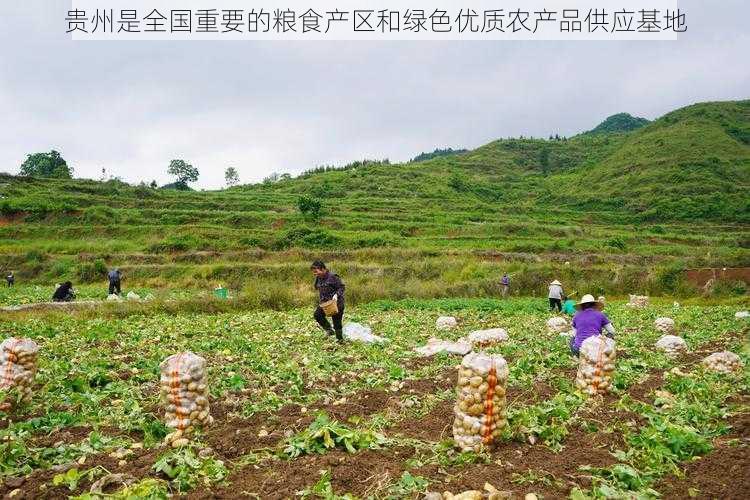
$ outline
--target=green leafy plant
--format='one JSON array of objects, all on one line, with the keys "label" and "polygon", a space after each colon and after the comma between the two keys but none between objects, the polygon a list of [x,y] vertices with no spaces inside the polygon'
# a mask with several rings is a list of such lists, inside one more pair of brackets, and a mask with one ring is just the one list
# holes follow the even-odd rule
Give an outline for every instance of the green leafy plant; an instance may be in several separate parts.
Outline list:
[{"label": "green leafy plant", "polygon": [[197,456],[192,448],[187,447],[168,451],[159,457],[152,468],[156,473],[161,473],[169,479],[172,486],[179,492],[185,492],[201,484],[207,486],[221,481],[227,476],[228,472],[222,461],[211,458],[202,458]]},{"label": "green leafy plant", "polygon": [[283,450],[283,454],[291,459],[301,455],[317,453],[322,454],[334,448],[340,448],[352,453],[364,449],[377,448],[386,441],[381,434],[365,430],[355,430],[331,420],[326,413],[320,412],[307,429],[296,435],[289,438]]}]

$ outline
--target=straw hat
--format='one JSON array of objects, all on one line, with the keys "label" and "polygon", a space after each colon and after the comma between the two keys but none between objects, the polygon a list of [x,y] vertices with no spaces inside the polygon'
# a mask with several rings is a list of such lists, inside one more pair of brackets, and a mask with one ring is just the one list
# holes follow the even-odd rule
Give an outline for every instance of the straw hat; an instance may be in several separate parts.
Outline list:
[{"label": "straw hat", "polygon": [[554,280],[554,281],[549,284],[552,285],[561,285],[561,282],[557,281],[559,280]]},{"label": "straw hat", "polygon": [[600,308],[602,307],[602,303],[596,299],[591,294],[587,294],[583,296],[582,296],[580,300],[576,305],[576,309],[580,310],[583,305],[589,303],[593,303],[597,304],[597,307]]}]

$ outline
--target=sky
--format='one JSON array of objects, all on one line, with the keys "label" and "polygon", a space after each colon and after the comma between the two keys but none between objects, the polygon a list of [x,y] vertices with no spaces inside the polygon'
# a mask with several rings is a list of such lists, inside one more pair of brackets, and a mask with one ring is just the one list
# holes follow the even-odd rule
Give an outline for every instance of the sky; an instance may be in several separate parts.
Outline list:
[{"label": "sky", "polygon": [[679,107],[699,102],[750,98],[750,30],[746,29],[750,6],[746,0],[681,0],[678,6],[688,14],[688,30],[675,41],[648,42],[438,41],[423,42],[155,41],[119,42],[72,41],[64,29],[69,0],[27,0],[5,4],[0,22],[0,172],[17,173],[27,154],[58,149],[79,177],[100,178],[102,169],[128,182],[170,182],[166,170],[171,159],[183,158],[201,171],[197,188],[213,189],[223,186],[225,168],[235,166],[243,183],[258,182],[273,172],[294,174],[319,165],[340,165],[363,158],[402,161],[434,148],[474,148],[502,137],[572,135],[592,128],[608,116],[622,111],[651,120]]}]

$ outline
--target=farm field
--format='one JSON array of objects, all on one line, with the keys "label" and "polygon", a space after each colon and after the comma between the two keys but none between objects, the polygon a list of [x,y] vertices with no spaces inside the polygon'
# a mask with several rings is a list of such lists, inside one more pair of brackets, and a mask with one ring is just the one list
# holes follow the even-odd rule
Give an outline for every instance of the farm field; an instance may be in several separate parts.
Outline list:
[{"label": "farm field", "polygon": [[[81,311],[11,312],[0,317],[2,336],[32,337],[41,347],[33,401],[0,419],[0,494],[20,498],[102,497],[88,492],[94,482],[121,473],[132,485],[111,484],[103,489],[112,498],[164,498],[170,493],[192,498],[414,498],[430,491],[482,490],[486,482],[519,498],[532,491],[541,498],[650,497],[746,498],[750,493],[750,441],[750,354],[747,319],[735,318],[739,305],[674,305],[671,299],[656,300],[646,309],[632,309],[619,302],[608,303],[606,311],[617,329],[618,355],[612,395],[588,398],[574,388],[576,361],[569,355],[566,339],[546,331],[546,304],[536,299],[445,299],[433,300],[378,301],[348,309],[346,319],[369,325],[389,342],[378,346],[353,342],[337,346],[315,327],[310,310],[203,312],[132,309],[129,304],[109,304],[99,316]],[[507,430],[494,451],[461,454],[452,447],[451,432],[459,356],[417,357],[413,350],[434,336],[456,340],[474,329],[505,327],[511,339],[487,351],[504,355],[509,365]],[[188,349],[206,358],[211,412],[215,420],[190,446],[178,449],[160,447],[166,433],[159,393],[159,364],[167,355]],[[690,352],[672,360],[653,348],[661,334],[653,326],[659,316],[672,317]],[[737,375],[719,375],[706,372],[699,363],[706,355],[726,349],[741,355],[746,367]],[[459,327],[446,333],[435,330],[435,319],[443,313],[459,318]]]}]

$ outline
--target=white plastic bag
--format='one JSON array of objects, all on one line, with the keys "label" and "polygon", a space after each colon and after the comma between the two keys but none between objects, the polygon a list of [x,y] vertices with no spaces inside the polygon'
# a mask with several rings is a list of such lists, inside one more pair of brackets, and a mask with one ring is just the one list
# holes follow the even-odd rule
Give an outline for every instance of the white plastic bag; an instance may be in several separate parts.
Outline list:
[{"label": "white plastic bag", "polygon": [[414,349],[416,352],[425,357],[432,356],[441,352],[446,352],[452,354],[464,355],[470,352],[472,348],[471,344],[463,340],[460,340],[455,342],[434,338],[430,338],[425,346],[419,347]]},{"label": "white plastic bag", "polygon": [[655,345],[657,349],[664,352],[670,356],[676,356],[687,351],[687,345],[684,339],[678,336],[672,335],[664,335],[657,341]]},{"label": "white plastic bag", "polygon": [[553,333],[561,333],[570,330],[570,324],[567,319],[561,316],[554,316],[547,321],[546,325],[549,331]]},{"label": "white plastic bag", "polygon": [[343,330],[343,336],[350,340],[359,341],[367,343],[383,343],[388,341],[388,339],[372,334],[371,327],[352,322],[344,325]]},{"label": "white plastic bag", "polygon": [[457,321],[455,317],[449,316],[439,316],[436,321],[436,328],[442,330],[454,329],[457,325]]}]

